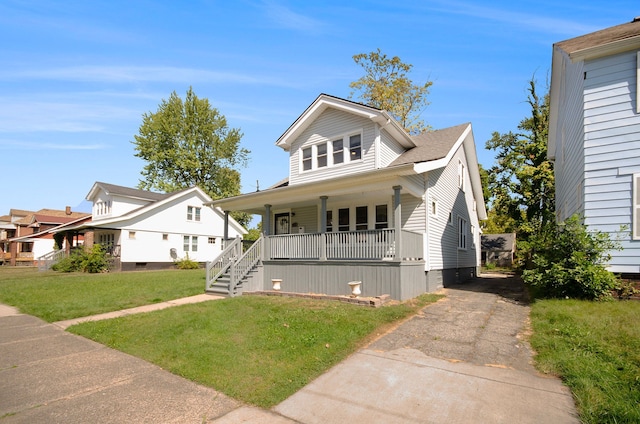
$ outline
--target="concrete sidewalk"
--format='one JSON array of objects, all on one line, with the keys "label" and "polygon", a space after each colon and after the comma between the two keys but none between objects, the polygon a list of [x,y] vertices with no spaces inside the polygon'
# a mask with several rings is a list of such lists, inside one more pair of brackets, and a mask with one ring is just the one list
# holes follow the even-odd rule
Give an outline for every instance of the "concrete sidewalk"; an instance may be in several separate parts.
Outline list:
[{"label": "concrete sidewalk", "polygon": [[[221,424],[250,423],[444,423],[578,423],[572,396],[559,380],[539,375],[531,364],[531,352],[525,340],[529,309],[521,282],[502,276],[487,276],[466,284],[445,289],[447,298],[426,308],[420,313],[339,364],[270,411],[244,405],[212,389],[198,385],[136,358],[63,331],[69,323],[48,324],[36,318],[21,314],[13,308],[0,305],[0,423],[72,423],[215,422]],[[166,303],[163,307],[197,301],[193,299]],[[113,314],[129,315],[135,310]]]}]

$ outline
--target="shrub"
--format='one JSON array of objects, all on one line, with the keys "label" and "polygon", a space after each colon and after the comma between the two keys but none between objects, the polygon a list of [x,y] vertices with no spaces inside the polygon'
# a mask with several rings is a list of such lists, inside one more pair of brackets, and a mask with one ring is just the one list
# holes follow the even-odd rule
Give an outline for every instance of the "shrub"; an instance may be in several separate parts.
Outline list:
[{"label": "shrub", "polygon": [[617,277],[606,269],[605,265],[611,258],[609,251],[619,249],[619,245],[610,239],[607,233],[587,231],[586,226],[582,224],[577,216],[573,216],[556,228],[551,237],[544,236],[544,242],[538,243],[532,257],[532,267],[523,272],[523,280],[539,290],[539,294],[545,297],[590,299],[603,299],[611,296],[611,291],[619,285]]},{"label": "shrub", "polygon": [[199,263],[190,259],[188,255],[185,258],[179,259],[175,261],[176,267],[178,269],[186,270],[189,269],[197,269],[200,267]]},{"label": "shrub", "polygon": [[75,249],[68,257],[64,258],[52,266],[53,271],[66,272],[80,272],[97,273],[106,271],[108,268],[108,261],[106,255],[106,253],[101,245],[96,244],[90,249]]}]

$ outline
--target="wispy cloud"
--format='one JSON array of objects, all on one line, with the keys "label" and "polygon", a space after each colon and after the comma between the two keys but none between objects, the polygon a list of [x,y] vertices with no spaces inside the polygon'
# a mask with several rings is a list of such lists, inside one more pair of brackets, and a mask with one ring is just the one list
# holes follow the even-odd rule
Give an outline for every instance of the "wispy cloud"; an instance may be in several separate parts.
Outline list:
[{"label": "wispy cloud", "polygon": [[111,66],[88,65],[82,66],[59,67],[40,69],[7,69],[0,71],[0,80],[54,80],[84,82],[116,83],[165,82],[190,84],[199,82],[253,85],[267,85],[283,87],[294,87],[298,85],[279,77],[271,77],[263,75],[254,75],[232,71],[217,71],[200,69],[165,66]]},{"label": "wispy cloud", "polygon": [[570,36],[592,32],[600,28],[566,19],[551,18],[540,14],[516,12],[509,10],[500,8],[488,7],[472,3],[455,1],[435,1],[441,6],[429,7],[440,12],[462,15],[480,18],[485,20],[498,22],[502,24],[520,27],[531,30],[555,34],[561,34]]},{"label": "wispy cloud", "polygon": [[326,27],[325,23],[321,21],[294,11],[276,1],[270,0],[264,0],[262,4],[268,18],[279,26],[285,28],[305,32],[315,33],[320,32]]},{"label": "wispy cloud", "polygon": [[108,148],[108,146],[104,144],[60,144],[44,142],[35,142],[11,140],[4,140],[0,139],[0,149],[8,148],[14,150],[39,150],[37,151],[46,150],[79,150],[83,151],[90,150],[100,150]]}]

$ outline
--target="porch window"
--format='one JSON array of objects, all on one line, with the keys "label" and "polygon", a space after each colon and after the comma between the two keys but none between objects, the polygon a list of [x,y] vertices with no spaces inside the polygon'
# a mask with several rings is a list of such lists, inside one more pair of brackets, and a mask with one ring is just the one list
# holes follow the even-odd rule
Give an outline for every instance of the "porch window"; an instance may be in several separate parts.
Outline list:
[{"label": "porch window", "polygon": [[110,253],[113,248],[113,246],[115,242],[115,237],[114,233],[103,233],[98,235],[98,244],[100,244],[105,250],[106,251]]},{"label": "porch window", "polygon": [[388,208],[386,204],[382,205],[376,205],[376,216],[375,229],[384,229],[388,228]]},{"label": "porch window", "polygon": [[339,164],[344,162],[344,146],[343,139],[338,139],[340,140],[335,140],[332,142],[333,152],[333,164]]},{"label": "porch window", "polygon": [[349,208],[343,208],[338,210],[338,231],[349,231],[350,229],[350,219],[349,212],[350,212]]},{"label": "porch window", "polygon": [[357,231],[366,230],[368,229],[368,210],[367,206],[360,206],[356,207],[356,229]]},{"label": "porch window", "polygon": [[21,253],[29,253],[33,251],[33,243],[31,242],[22,242],[24,243],[20,243],[21,247],[21,250],[20,248]]},{"label": "porch window", "polygon": [[187,220],[190,221],[200,221],[201,213],[201,208],[199,207],[188,206],[187,209]]},{"label": "porch window", "polygon": [[312,151],[311,147],[309,147],[303,149],[303,157],[302,162],[303,170],[306,171],[311,170],[312,166]]},{"label": "porch window", "polygon": [[361,159],[362,153],[362,149],[361,134],[356,134],[358,135],[353,135],[349,137],[350,157],[350,161],[353,161]]},{"label": "porch window", "polygon": [[464,218],[460,217],[458,219],[458,249],[466,249],[467,247],[467,222]]},{"label": "porch window", "polygon": [[326,231],[328,232],[332,232],[333,230],[333,217],[332,210],[327,210],[326,213],[326,226],[327,224]]},{"label": "porch window", "polygon": [[327,167],[327,144],[320,144],[318,145],[317,146],[317,168]]}]

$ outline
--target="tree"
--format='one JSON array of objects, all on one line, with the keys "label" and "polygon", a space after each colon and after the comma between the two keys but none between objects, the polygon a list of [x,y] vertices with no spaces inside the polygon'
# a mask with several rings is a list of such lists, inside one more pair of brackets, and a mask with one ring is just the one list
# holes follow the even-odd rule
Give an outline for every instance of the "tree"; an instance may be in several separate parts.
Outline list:
[{"label": "tree", "polygon": [[423,85],[415,84],[407,75],[413,65],[403,63],[399,57],[388,58],[379,48],[375,52],[357,54],[353,56],[354,61],[365,69],[365,75],[359,79],[349,84],[353,90],[349,97],[353,98],[354,94],[359,93],[359,98],[368,105],[388,111],[410,134],[418,134],[429,129],[418,116],[428,104],[427,97],[432,82],[428,81]]},{"label": "tree", "polygon": [[491,140],[487,141],[486,148],[497,151],[496,159],[497,163],[489,171],[489,185],[492,196],[492,207],[497,221],[507,223],[512,222],[519,241],[519,248],[532,249],[536,246],[527,246],[527,243],[538,242],[540,237],[546,234],[551,234],[550,230],[555,227],[555,181],[553,171],[553,164],[547,157],[549,98],[548,92],[540,98],[536,90],[536,81],[532,79],[529,83],[527,102],[531,108],[531,116],[524,118],[517,127],[521,132],[501,134],[495,131]]},{"label": "tree", "polygon": [[[204,98],[198,98],[190,86],[184,101],[173,91],[168,100],[163,100],[155,113],[144,113],[138,136],[134,136],[135,155],[147,163],[141,172],[143,178],[137,187],[144,189],[171,192],[197,185],[213,199],[223,198],[240,194],[240,177],[239,168],[246,166],[250,152],[239,145],[242,135],[239,129],[229,128],[225,117]],[[249,215],[234,215],[243,225],[249,221]]]}]

